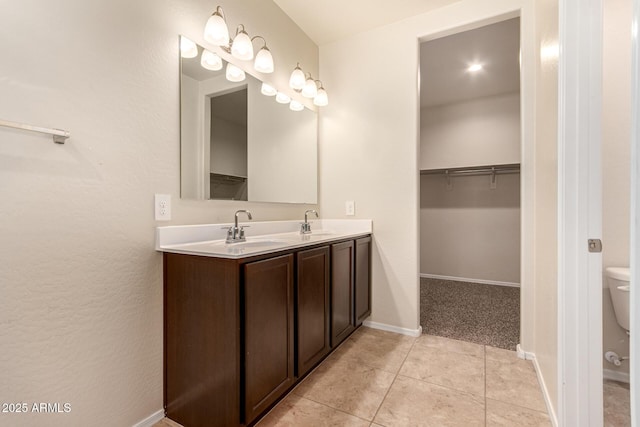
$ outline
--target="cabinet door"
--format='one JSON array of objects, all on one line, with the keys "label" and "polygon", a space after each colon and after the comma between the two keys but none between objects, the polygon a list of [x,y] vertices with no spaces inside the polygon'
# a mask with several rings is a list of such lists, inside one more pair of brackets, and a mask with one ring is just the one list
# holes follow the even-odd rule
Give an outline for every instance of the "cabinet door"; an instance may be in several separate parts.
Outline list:
[{"label": "cabinet door", "polygon": [[301,376],[305,374],[325,356],[330,350],[330,308],[329,291],[330,257],[329,246],[303,251],[297,253],[297,376]]},{"label": "cabinet door", "polygon": [[293,262],[293,255],[291,254],[244,265],[245,367],[245,423],[248,424],[280,397],[294,383],[294,369]]},{"label": "cabinet door", "polygon": [[331,346],[335,347],[341,342],[355,329],[353,305],[354,264],[353,260],[354,256],[354,241],[345,242],[331,245]]},{"label": "cabinet door", "polygon": [[164,325],[164,365],[165,373],[164,400],[167,417],[185,426],[225,427],[240,424],[240,365],[239,272],[234,261],[205,257],[164,253],[164,302],[165,306]]},{"label": "cabinet door", "polygon": [[371,292],[370,267],[371,245],[371,237],[366,237],[355,240],[355,285],[354,289],[355,307],[355,323],[356,327],[361,325],[366,318],[371,314]]}]

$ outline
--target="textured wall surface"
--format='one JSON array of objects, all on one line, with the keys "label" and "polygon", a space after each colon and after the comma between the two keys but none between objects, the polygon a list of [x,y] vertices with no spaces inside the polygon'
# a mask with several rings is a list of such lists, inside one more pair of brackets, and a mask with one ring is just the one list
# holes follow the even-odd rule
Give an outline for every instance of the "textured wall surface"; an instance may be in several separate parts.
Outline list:
[{"label": "textured wall surface", "polygon": [[[216,3],[191,0],[130,1],[118,0],[65,0],[54,2],[28,0],[2,3],[0,17],[0,94],[0,118],[71,130],[72,138],[64,145],[54,145],[49,137],[0,128],[0,402],[70,403],[70,414],[0,414],[0,426],[131,426],[162,408],[162,281],[161,254],[154,252],[154,228],[158,225],[228,222],[237,208],[250,208],[256,220],[302,218],[306,205],[179,201],[179,122],[178,33],[182,33],[202,44],[202,28]],[[265,36],[275,57],[277,71],[271,83],[284,87],[297,60],[317,76],[317,47],[271,2],[252,0],[220,1],[233,25],[242,21],[250,31]],[[171,193],[173,200],[173,222],[155,223],[153,216],[153,193]]]}]

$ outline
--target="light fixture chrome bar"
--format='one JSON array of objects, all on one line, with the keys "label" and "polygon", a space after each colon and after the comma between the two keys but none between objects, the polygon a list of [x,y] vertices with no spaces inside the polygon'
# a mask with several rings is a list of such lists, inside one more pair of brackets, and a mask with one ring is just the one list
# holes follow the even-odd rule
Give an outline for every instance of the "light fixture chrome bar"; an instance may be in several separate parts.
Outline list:
[{"label": "light fixture chrome bar", "polygon": [[70,138],[70,132],[65,130],[47,128],[14,122],[3,120],[0,119],[0,126],[42,133],[49,134],[53,136],[53,140],[55,143],[64,144],[66,139]]}]

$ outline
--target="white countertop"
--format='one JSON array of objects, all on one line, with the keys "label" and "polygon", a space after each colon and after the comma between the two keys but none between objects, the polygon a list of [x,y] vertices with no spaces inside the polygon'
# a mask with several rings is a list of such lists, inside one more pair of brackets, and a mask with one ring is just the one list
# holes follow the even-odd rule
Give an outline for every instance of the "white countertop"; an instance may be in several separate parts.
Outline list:
[{"label": "white countertop", "polygon": [[309,222],[311,226],[311,234],[303,234],[299,232],[301,221],[267,221],[263,222],[243,221],[239,224],[245,227],[246,242],[228,244],[225,242],[227,230],[233,223],[156,227],[156,251],[225,258],[240,258],[335,241],[371,234],[372,230],[372,220],[330,220],[322,219]]}]

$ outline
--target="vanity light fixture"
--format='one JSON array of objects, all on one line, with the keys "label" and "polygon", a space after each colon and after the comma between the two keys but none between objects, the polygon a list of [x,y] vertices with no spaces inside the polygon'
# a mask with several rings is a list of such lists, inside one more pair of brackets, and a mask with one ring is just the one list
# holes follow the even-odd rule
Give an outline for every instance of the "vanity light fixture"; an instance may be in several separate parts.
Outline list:
[{"label": "vanity light fixture", "polygon": [[304,110],[304,108],[303,104],[298,101],[292,99],[289,105],[290,110],[295,111],[300,111]]},{"label": "vanity light fixture", "polygon": [[261,88],[261,93],[266,96],[274,96],[277,94],[277,90],[268,84],[263,82]]},{"label": "vanity light fixture", "polygon": [[196,57],[198,53],[198,49],[196,43],[189,39],[181,35],[180,42],[180,53],[183,58],[192,58]]},{"label": "vanity light fixture", "polygon": [[318,90],[317,86],[315,81],[309,73],[309,75],[305,82],[305,84],[301,92],[302,95],[307,98],[315,98],[317,94]]},{"label": "vanity light fixture", "polygon": [[220,5],[216,9],[205,25],[204,34],[204,40],[217,46],[225,46],[229,44],[229,33],[224,13]]},{"label": "vanity light fixture", "polygon": [[226,78],[231,82],[240,82],[245,80],[246,76],[244,71],[231,63],[227,63],[226,72]]},{"label": "vanity light fixture", "polygon": [[324,106],[328,105],[328,96],[326,90],[325,90],[321,81],[317,80],[316,82],[319,83],[319,87],[317,91],[317,95],[314,98],[314,102],[313,100],[314,105],[319,106]]},{"label": "vanity light fixture", "polygon": [[222,59],[217,54],[210,51],[204,48],[201,58],[201,66],[207,70],[216,71],[221,70],[223,66]]},{"label": "vanity light fixture", "polygon": [[291,102],[291,100],[289,96],[281,92],[278,92],[276,96],[276,101],[279,103],[283,104],[287,104]]},{"label": "vanity light fixture", "polygon": [[254,67],[256,71],[263,73],[274,73],[274,63],[272,55],[268,47],[267,48],[266,40],[261,36],[256,36],[251,39],[252,41],[257,38],[261,38],[265,45],[260,49],[256,55],[254,63]]},{"label": "vanity light fixture", "polygon": [[274,70],[274,64],[273,57],[268,47],[265,39],[261,36],[250,37],[242,23],[237,26],[235,35],[233,39],[230,38],[225,14],[221,6],[217,6],[216,9],[205,25],[204,36],[206,41],[220,47],[234,57],[241,60],[252,60],[254,57],[253,41],[257,38],[261,39],[264,43],[255,58],[254,69],[261,73],[272,73]]},{"label": "vanity light fixture", "polygon": [[235,38],[231,41],[231,54],[236,58],[242,60],[249,60],[253,59],[254,55],[252,40],[244,29],[244,25],[240,24],[236,30],[236,34]]},{"label": "vanity light fixture", "polygon": [[303,90],[306,81],[306,77],[300,66],[298,62],[290,77],[289,83],[291,88],[297,91]]},{"label": "vanity light fixture", "polygon": [[305,74],[298,63],[290,76],[290,87],[296,91],[301,93],[304,97],[313,98],[314,105],[319,106],[324,106],[328,105],[328,98],[327,93],[323,86],[322,82],[318,80],[314,80],[310,73]]}]

